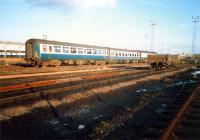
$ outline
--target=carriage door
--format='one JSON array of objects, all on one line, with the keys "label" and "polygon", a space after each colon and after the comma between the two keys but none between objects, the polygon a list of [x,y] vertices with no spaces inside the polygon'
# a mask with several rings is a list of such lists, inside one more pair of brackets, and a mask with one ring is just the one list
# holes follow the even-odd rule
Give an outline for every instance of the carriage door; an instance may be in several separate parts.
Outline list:
[{"label": "carriage door", "polygon": [[32,42],[28,42],[26,48],[26,58],[33,58],[34,56],[33,43]]}]

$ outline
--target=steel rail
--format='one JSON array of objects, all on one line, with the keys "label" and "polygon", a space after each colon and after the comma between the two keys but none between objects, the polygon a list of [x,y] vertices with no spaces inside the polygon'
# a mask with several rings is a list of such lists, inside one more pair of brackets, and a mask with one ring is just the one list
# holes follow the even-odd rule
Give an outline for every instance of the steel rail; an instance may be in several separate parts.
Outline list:
[{"label": "steel rail", "polygon": [[196,95],[200,93],[200,85],[199,85],[190,96],[183,105],[179,111],[175,116],[173,120],[172,120],[164,131],[163,135],[161,136],[160,140],[168,140],[168,139],[170,135],[176,127],[177,125],[177,124],[182,116],[187,110],[189,106],[195,97]]},{"label": "steel rail", "polygon": [[[99,87],[100,86],[112,84],[124,81],[126,81],[130,80],[147,76],[149,76],[162,73],[168,72],[175,71],[182,68],[178,68],[174,69],[170,69],[161,71],[157,71],[152,73],[144,73],[137,75],[125,75],[122,77],[116,77],[112,76],[112,77],[108,75],[110,79],[103,79],[99,81],[96,81],[88,82],[88,78],[87,80],[83,80],[81,84],[77,85],[70,86],[66,87],[56,88],[58,89],[52,89],[44,91],[33,92],[21,95],[19,94],[15,96],[3,98],[0,99],[0,105],[11,103],[18,101],[26,100],[27,99],[36,98],[41,96],[41,94],[47,95],[48,94],[54,94],[59,93],[65,91],[69,91],[77,89],[79,89],[83,88],[87,86],[89,88]],[[95,80],[97,80],[96,77]]]}]

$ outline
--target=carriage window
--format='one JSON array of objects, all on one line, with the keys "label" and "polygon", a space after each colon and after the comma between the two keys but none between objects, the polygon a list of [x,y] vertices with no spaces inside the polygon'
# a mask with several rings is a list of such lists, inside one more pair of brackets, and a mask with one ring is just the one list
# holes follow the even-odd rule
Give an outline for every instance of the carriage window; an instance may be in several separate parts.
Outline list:
[{"label": "carriage window", "polygon": [[69,53],[69,47],[63,47],[63,53]]},{"label": "carriage window", "polygon": [[97,50],[96,49],[92,49],[92,53],[95,54],[97,54]]},{"label": "carriage window", "polygon": [[54,52],[60,53],[61,51],[61,47],[59,46],[54,46]]},{"label": "carriage window", "polygon": [[91,54],[91,49],[87,49],[87,54]]},{"label": "carriage window", "polygon": [[118,55],[117,54],[116,50],[114,53],[114,56]]},{"label": "carriage window", "polygon": [[83,54],[83,48],[78,48],[78,54]]},{"label": "carriage window", "polygon": [[115,53],[114,51],[111,51],[111,54],[112,56],[116,54]]},{"label": "carriage window", "polygon": [[101,54],[101,50],[97,50],[97,54],[101,55],[99,54]]},{"label": "carriage window", "polygon": [[75,47],[71,47],[71,53],[76,53],[76,48]]},{"label": "carriage window", "polygon": [[87,54],[87,49],[84,49],[84,54]]},{"label": "carriage window", "polygon": [[102,53],[104,55],[106,55],[106,50],[103,50]]},{"label": "carriage window", "polygon": [[49,46],[49,52],[52,52],[52,46]]},{"label": "carriage window", "polygon": [[45,45],[43,45],[43,52],[47,52],[47,46]]}]

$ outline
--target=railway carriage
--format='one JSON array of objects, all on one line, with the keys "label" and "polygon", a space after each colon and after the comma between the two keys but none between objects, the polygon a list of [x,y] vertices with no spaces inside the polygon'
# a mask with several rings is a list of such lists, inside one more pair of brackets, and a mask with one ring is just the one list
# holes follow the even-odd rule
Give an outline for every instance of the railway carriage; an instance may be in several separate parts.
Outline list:
[{"label": "railway carriage", "polygon": [[26,48],[26,57],[27,62],[35,65],[44,66],[54,65],[55,66],[63,64],[95,64],[116,63],[127,63],[144,60],[146,59],[148,54],[154,54],[154,52],[137,51],[131,50],[119,49],[106,47],[91,45],[78,44],[74,43],[62,42],[46,40],[36,39],[30,39],[25,42]]}]

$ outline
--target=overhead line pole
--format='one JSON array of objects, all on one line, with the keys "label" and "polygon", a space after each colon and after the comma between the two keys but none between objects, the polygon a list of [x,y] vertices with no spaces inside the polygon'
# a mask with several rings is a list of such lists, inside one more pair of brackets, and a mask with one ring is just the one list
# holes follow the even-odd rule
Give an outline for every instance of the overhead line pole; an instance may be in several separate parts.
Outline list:
[{"label": "overhead line pole", "polygon": [[151,50],[153,53],[154,49],[154,31],[156,24],[156,23],[151,20],[150,22],[151,22],[150,26],[151,24]]},{"label": "overhead line pole", "polygon": [[148,35],[146,33],[145,36],[145,50],[147,50],[148,52],[147,43]]},{"label": "overhead line pole", "polygon": [[43,35],[41,36],[43,36],[43,40],[47,40],[47,35],[45,34]]},{"label": "overhead line pole", "polygon": [[196,39],[197,29],[197,25],[199,21],[199,16],[195,17],[192,16],[193,28],[193,32],[192,45],[192,54],[195,54],[196,44]]}]

